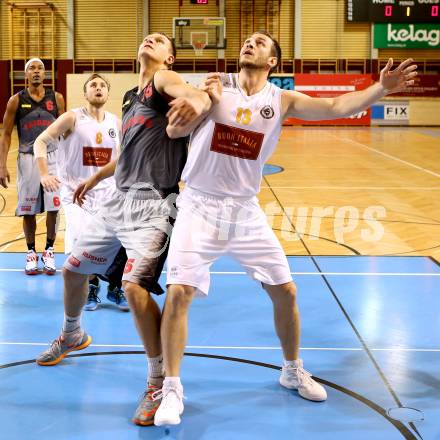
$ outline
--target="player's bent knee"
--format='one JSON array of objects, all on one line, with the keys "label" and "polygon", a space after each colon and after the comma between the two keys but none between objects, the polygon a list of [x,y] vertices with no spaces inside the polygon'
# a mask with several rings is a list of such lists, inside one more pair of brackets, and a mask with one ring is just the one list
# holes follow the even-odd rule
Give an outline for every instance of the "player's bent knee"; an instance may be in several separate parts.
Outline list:
[{"label": "player's bent knee", "polygon": [[73,272],[68,269],[64,267],[63,267],[62,271],[62,275],[64,279],[71,279],[75,277],[75,275],[79,275],[77,273]]},{"label": "player's bent knee", "polygon": [[297,288],[295,283],[294,282],[290,282],[288,283],[287,284],[287,288],[290,294],[296,297],[297,292]]},{"label": "player's bent knee", "polygon": [[193,299],[195,290],[191,288],[181,285],[170,285],[167,292],[167,307],[173,312],[188,309]]},{"label": "player's bent knee", "polygon": [[284,287],[285,292],[286,294],[292,302],[295,302],[296,300],[297,294],[297,290],[296,285],[292,282],[288,282]]},{"label": "player's bent knee", "polygon": [[292,288],[294,289],[290,289],[288,293],[290,300],[292,303],[296,303],[297,299],[297,295],[296,288]]},{"label": "player's bent knee", "polygon": [[123,282],[124,290],[125,295],[129,301],[134,302],[141,295],[142,295],[142,299],[145,299],[146,294],[148,298],[148,291],[140,286],[134,283],[130,282]]},{"label": "player's bent knee", "polygon": [[78,285],[82,283],[86,280],[88,279],[88,275],[83,274],[71,271],[63,266],[62,273],[62,275],[65,283],[67,283],[72,286]]},{"label": "player's bent knee", "polygon": [[126,295],[127,300],[131,301],[135,299],[137,290],[136,289],[132,284],[133,283],[125,282],[123,284],[124,291],[125,297]]},{"label": "player's bent knee", "polygon": [[268,291],[270,295],[275,302],[281,302],[285,303],[287,301],[290,303],[295,303],[296,301],[297,291],[295,283],[291,282],[290,282],[270,288]]}]

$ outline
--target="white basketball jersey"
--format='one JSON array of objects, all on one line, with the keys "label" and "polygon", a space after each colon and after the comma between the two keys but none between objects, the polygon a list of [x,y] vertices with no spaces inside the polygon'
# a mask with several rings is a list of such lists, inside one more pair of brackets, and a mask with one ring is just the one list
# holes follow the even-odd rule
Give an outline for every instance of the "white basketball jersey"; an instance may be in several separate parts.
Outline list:
[{"label": "white basketball jersey", "polygon": [[230,87],[223,87],[223,93],[220,103],[214,107],[209,115],[192,134],[188,159],[181,178],[190,187],[203,192],[224,197],[251,197],[256,195],[260,189],[263,167],[266,162],[273,152],[278,142],[281,130],[281,96],[282,90],[269,82],[265,86],[261,91],[251,96],[247,96],[238,83],[238,74],[229,74]]},{"label": "white basketball jersey", "polygon": [[[66,138],[63,137],[58,146],[58,157],[57,162],[58,176],[62,183],[62,203],[72,203],[72,196],[79,183],[94,175],[101,168],[117,157],[117,150],[120,140],[117,116],[106,111],[104,120],[99,122],[89,114],[85,108],[77,108],[72,110],[76,116],[75,128]],[[114,190],[115,185],[113,176],[102,181],[86,195],[85,208],[91,211],[96,209],[97,204],[102,203],[103,199]]]}]

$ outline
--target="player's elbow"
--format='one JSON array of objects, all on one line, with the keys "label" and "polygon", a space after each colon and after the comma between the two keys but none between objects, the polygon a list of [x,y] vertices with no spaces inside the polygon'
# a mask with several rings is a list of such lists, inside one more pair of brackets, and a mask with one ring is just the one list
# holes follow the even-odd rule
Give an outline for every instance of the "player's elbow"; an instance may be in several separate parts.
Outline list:
[{"label": "player's elbow", "polygon": [[9,150],[10,142],[10,140],[6,138],[6,136],[2,135],[4,136],[0,136],[0,152],[6,153],[7,154]]},{"label": "player's elbow", "polygon": [[340,100],[336,99],[331,99],[329,103],[329,112],[331,113],[333,118],[340,118],[346,115],[346,109],[345,109],[343,104]]},{"label": "player's elbow", "polygon": [[331,103],[331,113],[333,116],[333,118],[345,118],[350,116],[355,113],[356,113],[356,109],[350,103],[345,100],[334,98]]}]

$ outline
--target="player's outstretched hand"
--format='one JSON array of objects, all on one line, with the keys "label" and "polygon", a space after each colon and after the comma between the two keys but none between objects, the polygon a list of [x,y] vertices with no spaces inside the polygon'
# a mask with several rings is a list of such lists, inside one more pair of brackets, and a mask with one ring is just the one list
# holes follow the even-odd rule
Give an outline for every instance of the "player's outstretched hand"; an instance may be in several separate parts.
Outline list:
[{"label": "player's outstretched hand", "polygon": [[60,183],[59,179],[55,176],[51,175],[46,175],[41,177],[41,183],[43,187],[46,192],[55,192],[59,189]]},{"label": "player's outstretched hand", "polygon": [[8,170],[6,166],[0,166],[0,185],[4,187],[4,188],[8,188],[8,183],[10,183],[10,175]]},{"label": "player's outstretched hand", "polygon": [[73,196],[73,203],[77,203],[81,208],[85,200],[87,193],[97,185],[97,181],[93,176],[88,179],[80,183],[76,189]]},{"label": "player's outstretched hand", "polygon": [[380,83],[387,93],[388,94],[399,92],[404,90],[413,85],[414,85],[414,79],[417,75],[417,65],[413,64],[413,59],[408,59],[402,62],[396,69],[392,70],[391,69],[393,65],[393,60],[391,57],[385,67],[381,70],[380,77]]},{"label": "player's outstretched hand", "polygon": [[216,72],[217,73],[209,73],[205,81],[201,84],[199,88],[207,93],[210,97],[213,105],[218,104],[220,101],[222,93],[222,87],[221,74]]},{"label": "player's outstretched hand", "polygon": [[196,108],[189,98],[183,97],[179,97],[169,102],[170,109],[166,115],[168,119],[168,124],[176,127],[180,126],[184,126],[193,121],[201,115],[196,109]]}]

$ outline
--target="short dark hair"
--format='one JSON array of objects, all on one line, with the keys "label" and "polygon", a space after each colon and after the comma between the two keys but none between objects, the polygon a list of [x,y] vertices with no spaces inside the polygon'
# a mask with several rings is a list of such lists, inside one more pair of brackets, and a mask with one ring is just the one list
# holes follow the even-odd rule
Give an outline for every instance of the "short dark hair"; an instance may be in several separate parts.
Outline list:
[{"label": "short dark hair", "polygon": [[257,34],[261,34],[266,36],[270,38],[272,42],[271,55],[277,58],[277,63],[269,72],[269,76],[277,69],[281,62],[282,53],[281,48],[278,42],[269,32],[263,30],[254,31],[252,35]]},{"label": "short dark hair", "polygon": [[110,90],[110,84],[108,80],[104,77],[101,75],[97,73],[93,73],[92,75],[88,77],[83,86],[84,94],[86,91],[86,87],[89,82],[96,78],[100,78],[101,79],[106,83],[108,90]]},{"label": "short dark hair", "polygon": [[[155,32],[158,34],[164,36],[169,40],[171,47],[171,53],[173,56],[175,61],[176,57],[176,47],[174,39],[170,37],[166,34],[162,32]],[[173,63],[169,64],[167,64],[167,66],[170,70],[172,67]]]}]

